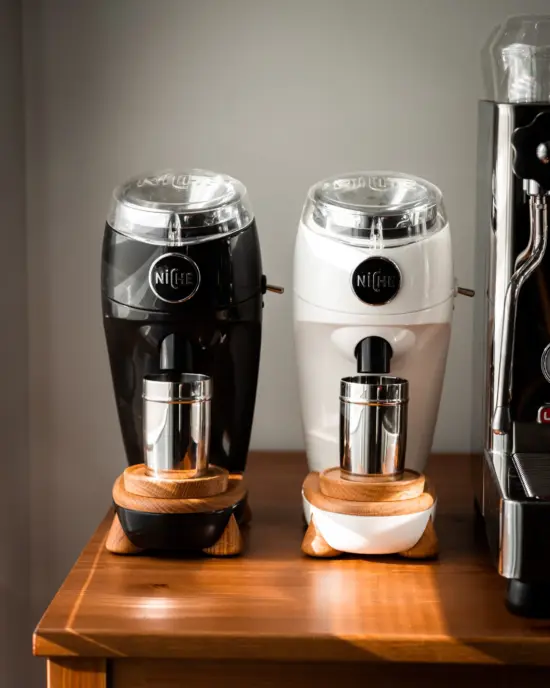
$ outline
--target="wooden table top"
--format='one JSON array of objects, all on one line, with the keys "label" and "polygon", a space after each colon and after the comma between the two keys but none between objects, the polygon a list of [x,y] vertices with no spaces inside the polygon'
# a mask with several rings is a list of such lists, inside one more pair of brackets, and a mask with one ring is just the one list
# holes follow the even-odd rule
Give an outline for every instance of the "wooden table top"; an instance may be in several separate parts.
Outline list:
[{"label": "wooden table top", "polygon": [[253,518],[246,556],[232,559],[174,559],[147,557],[117,557],[103,549],[111,515],[98,527],[35,631],[34,654],[50,657],[66,656],[323,661],[373,661],[488,664],[510,663],[550,665],[550,622],[519,619],[506,612],[503,602],[505,584],[491,565],[485,543],[474,530],[469,459],[465,456],[434,456],[428,468],[439,495],[436,524],[442,552],[437,562],[418,562],[389,557],[364,559],[349,557],[333,560],[314,560],[301,555],[302,526],[300,488],[306,469],[303,453],[251,453],[248,472]]}]

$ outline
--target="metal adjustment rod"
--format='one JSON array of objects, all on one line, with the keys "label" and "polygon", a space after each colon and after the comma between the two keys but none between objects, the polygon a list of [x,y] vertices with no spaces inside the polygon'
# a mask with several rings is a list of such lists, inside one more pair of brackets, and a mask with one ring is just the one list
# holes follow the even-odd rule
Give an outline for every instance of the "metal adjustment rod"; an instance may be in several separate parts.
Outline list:
[{"label": "metal adjustment rod", "polygon": [[497,375],[496,402],[492,423],[492,432],[497,435],[509,435],[511,427],[510,409],[515,326],[518,300],[520,291],[526,280],[541,263],[547,248],[548,220],[548,194],[550,190],[550,160],[546,154],[550,137],[550,112],[544,112],[539,114],[530,125],[516,129],[512,137],[512,143],[515,153],[514,172],[519,178],[524,180],[524,189],[529,198],[530,222],[530,236],[527,246],[517,258],[514,271],[508,284],[505,297],[502,330],[502,354]]},{"label": "metal adjustment rod", "polygon": [[284,294],[284,287],[270,284],[267,284],[267,280],[265,275],[262,275],[261,285],[261,289],[262,293],[266,293],[267,291],[278,294]]}]

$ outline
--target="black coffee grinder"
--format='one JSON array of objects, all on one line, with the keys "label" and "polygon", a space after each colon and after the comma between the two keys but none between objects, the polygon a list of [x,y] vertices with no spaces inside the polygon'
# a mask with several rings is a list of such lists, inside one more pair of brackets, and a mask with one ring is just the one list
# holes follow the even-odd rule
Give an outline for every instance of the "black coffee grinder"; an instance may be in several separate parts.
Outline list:
[{"label": "black coffee grinder", "polygon": [[[186,172],[169,171],[132,178],[115,190],[104,234],[102,261],[102,296],[103,318],[117,407],[127,459],[131,466],[144,462],[143,404],[144,378],[158,376],[177,382],[183,373],[210,377],[212,388],[208,462],[232,475],[242,474],[245,468],[253,419],[260,355],[263,296],[267,289],[281,293],[283,289],[268,286],[262,270],[260,247],[254,217],[245,186],[237,180],[222,174],[194,169]],[[181,536],[172,542],[164,540],[164,546],[182,548]],[[152,541],[141,541],[139,549],[154,547],[154,532]]]}]

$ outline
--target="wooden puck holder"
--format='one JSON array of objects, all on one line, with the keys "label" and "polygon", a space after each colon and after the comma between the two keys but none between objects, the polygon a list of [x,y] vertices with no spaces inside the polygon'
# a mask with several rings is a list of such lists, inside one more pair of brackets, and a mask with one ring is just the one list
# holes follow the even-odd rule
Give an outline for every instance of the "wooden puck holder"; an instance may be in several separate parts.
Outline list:
[{"label": "wooden puck holder", "polygon": [[[147,515],[151,514],[162,515],[190,514],[210,516],[227,510],[228,519],[219,539],[213,544],[202,548],[203,552],[212,556],[233,556],[241,553],[243,548],[243,540],[241,528],[250,521],[251,515],[247,500],[247,489],[243,476],[239,474],[231,474],[226,470],[216,466],[210,465],[206,474],[196,478],[193,471],[173,471],[161,477],[148,475],[144,464],[129,466],[115,481],[112,494],[116,512],[106,542],[107,551],[117,554],[138,554],[145,551],[133,543],[124,529],[119,516],[120,509]],[[244,513],[238,524],[234,513],[236,506],[244,502]]]},{"label": "wooden puck holder", "polygon": [[[386,517],[411,515],[426,511],[432,508],[435,502],[435,493],[427,478],[422,474],[407,470],[401,480],[388,482],[371,479],[351,479],[343,476],[339,467],[334,467],[319,473],[315,472],[309,473],[302,487],[303,496],[312,508],[313,513],[316,509],[326,512],[357,517]],[[346,550],[337,550],[330,546],[315,523],[314,515],[312,515],[302,543],[302,552],[312,557],[326,558],[338,556]],[[392,552],[406,558],[417,559],[424,559],[436,557],[438,553],[438,543],[431,514],[424,529],[417,541],[408,550]]]}]

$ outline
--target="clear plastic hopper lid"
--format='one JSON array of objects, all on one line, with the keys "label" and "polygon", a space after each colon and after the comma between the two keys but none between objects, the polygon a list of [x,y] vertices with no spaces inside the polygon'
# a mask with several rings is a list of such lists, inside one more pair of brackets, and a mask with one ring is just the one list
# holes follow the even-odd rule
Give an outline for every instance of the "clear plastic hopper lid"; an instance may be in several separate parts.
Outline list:
[{"label": "clear plastic hopper lid", "polygon": [[535,16],[523,15],[510,18],[500,26],[495,29],[486,44],[482,54],[484,75],[487,98],[495,102],[508,103],[550,103],[550,16]]},{"label": "clear plastic hopper lid", "polygon": [[187,171],[166,170],[133,178],[115,189],[107,223],[117,231],[144,242],[161,245],[178,245],[208,241],[235,233],[252,223],[253,215],[245,185],[230,176],[205,170],[191,169]]},{"label": "clear plastic hopper lid", "polygon": [[358,172],[337,176],[317,183],[309,191],[302,215],[302,222],[312,230],[336,240],[355,245],[376,248],[397,246],[418,241],[438,231],[448,224],[440,190],[425,180],[398,172]]}]

